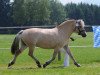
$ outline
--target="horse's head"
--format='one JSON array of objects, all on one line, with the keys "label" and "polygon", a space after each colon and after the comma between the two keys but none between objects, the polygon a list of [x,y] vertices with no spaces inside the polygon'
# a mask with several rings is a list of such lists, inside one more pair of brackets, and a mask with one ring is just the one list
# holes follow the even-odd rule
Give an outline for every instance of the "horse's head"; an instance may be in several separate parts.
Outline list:
[{"label": "horse's head", "polygon": [[76,20],[76,23],[75,32],[79,33],[77,34],[83,36],[81,37],[86,37],[87,36],[86,31],[84,27],[85,25],[83,20]]}]

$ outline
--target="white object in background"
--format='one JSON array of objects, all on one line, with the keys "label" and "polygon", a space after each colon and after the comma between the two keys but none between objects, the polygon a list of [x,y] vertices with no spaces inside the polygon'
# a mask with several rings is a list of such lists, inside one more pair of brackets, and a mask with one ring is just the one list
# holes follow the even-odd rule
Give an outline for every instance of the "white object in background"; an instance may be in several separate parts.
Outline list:
[{"label": "white object in background", "polygon": [[60,49],[63,53],[64,52],[65,55],[64,60],[64,64],[63,62],[64,66],[64,67],[68,67],[69,65],[69,56],[67,52],[62,48]]},{"label": "white object in background", "polygon": [[67,52],[65,52],[64,64],[64,67],[68,67],[69,65],[69,56]]}]

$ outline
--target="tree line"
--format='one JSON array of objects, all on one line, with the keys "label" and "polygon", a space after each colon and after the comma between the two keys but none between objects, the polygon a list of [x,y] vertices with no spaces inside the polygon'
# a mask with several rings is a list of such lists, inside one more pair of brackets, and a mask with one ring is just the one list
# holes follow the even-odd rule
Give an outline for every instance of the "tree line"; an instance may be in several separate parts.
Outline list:
[{"label": "tree line", "polygon": [[64,5],[58,0],[13,0],[15,1],[11,3],[10,0],[0,0],[0,27],[13,26],[32,26],[39,25],[37,26],[42,25],[50,25],[59,24],[65,20],[66,18],[73,19],[82,19],[84,20],[86,25],[100,25],[100,6],[94,5],[91,4],[91,5],[83,3],[76,4],[72,3],[71,3]]}]

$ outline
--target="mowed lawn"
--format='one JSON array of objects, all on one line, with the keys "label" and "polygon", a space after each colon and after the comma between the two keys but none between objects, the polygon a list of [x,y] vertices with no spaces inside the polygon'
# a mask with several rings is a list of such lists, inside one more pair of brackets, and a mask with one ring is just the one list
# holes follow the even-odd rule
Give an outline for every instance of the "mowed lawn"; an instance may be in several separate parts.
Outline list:
[{"label": "mowed lawn", "polygon": [[[0,34],[0,75],[100,75],[100,48],[93,48],[93,33],[88,32],[86,38],[82,38],[82,37],[75,34],[71,35],[75,38],[75,40],[73,43],[71,40],[69,45],[72,52],[75,58],[78,62],[79,63],[81,64],[81,67],[76,67],[75,64],[74,66],[72,61],[70,58],[70,66],[68,67],[63,67],[64,55],[63,51],[62,53],[62,57],[61,61],[58,61],[57,57],[50,65],[49,65],[45,68],[39,68],[37,67],[35,62],[28,56],[28,49],[25,50],[17,59],[16,63],[9,69],[7,67],[8,63],[12,60],[13,56],[10,51],[10,47],[13,40],[15,36],[16,35],[4,35]],[[53,53],[53,50],[37,48],[36,49],[34,53],[35,56],[40,60],[41,64],[43,64],[48,60],[50,59]]]}]

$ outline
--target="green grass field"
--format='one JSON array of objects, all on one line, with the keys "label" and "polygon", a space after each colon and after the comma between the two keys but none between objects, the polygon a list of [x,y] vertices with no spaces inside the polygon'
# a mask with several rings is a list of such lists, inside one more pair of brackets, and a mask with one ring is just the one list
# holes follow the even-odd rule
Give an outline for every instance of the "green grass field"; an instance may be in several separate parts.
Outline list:
[{"label": "green grass field", "polygon": [[[7,69],[7,66],[9,62],[13,57],[13,56],[10,52],[10,47],[15,35],[0,35],[0,75],[100,75],[100,48],[93,48],[93,33],[87,33],[87,37],[85,38],[80,38],[82,37],[75,34],[71,35],[75,38],[75,40],[73,43],[71,40],[69,45],[72,52],[75,58],[78,62],[79,63],[81,64],[81,68],[80,66],[79,68],[74,65],[73,64],[71,59],[70,62],[70,66],[68,67],[63,67],[64,55],[64,53],[62,53],[62,57],[61,61],[58,61],[57,58],[49,65],[44,69],[45,68],[38,68],[35,63],[28,55],[28,49],[27,49],[18,57],[16,63],[11,67],[13,68]],[[53,51],[53,50],[42,49],[40,48],[36,48],[35,52],[34,53],[36,57],[40,60],[41,64],[44,64],[44,62],[50,59],[52,55]],[[86,47],[72,47],[74,46],[88,46]]]}]

